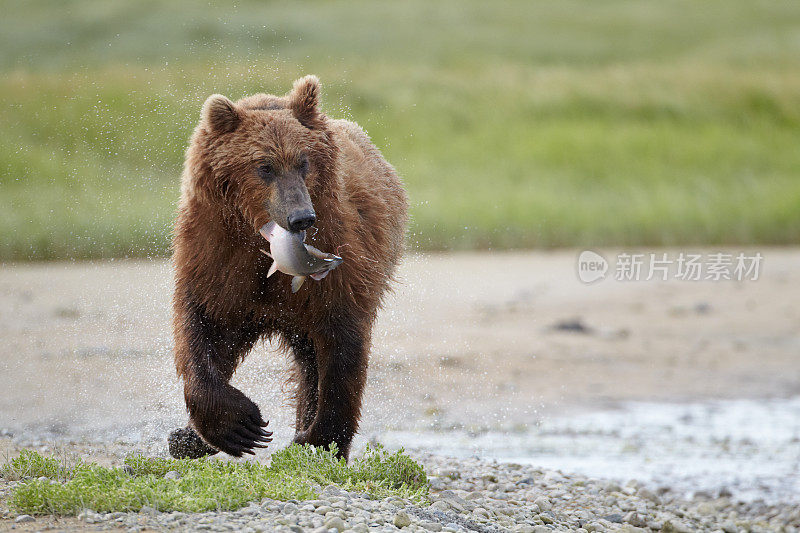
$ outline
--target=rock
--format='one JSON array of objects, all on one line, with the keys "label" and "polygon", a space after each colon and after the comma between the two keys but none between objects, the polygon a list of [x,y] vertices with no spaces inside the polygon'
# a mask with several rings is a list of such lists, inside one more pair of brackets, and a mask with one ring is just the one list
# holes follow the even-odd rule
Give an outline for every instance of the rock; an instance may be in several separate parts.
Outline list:
[{"label": "rock", "polygon": [[636,506],[633,501],[627,500],[620,500],[618,503],[619,508],[623,511],[627,512],[636,510]]},{"label": "rock", "polygon": [[177,480],[181,478],[181,474],[178,471],[172,470],[165,473],[164,478],[170,480]]},{"label": "rock", "polygon": [[730,489],[726,488],[728,487],[723,487],[723,488],[719,490],[718,496],[721,497],[725,497],[729,498],[733,496],[733,494]]},{"label": "rock", "polygon": [[715,514],[717,510],[715,505],[709,502],[703,502],[698,504],[695,509],[696,513],[702,516],[706,516]]},{"label": "rock", "polygon": [[461,513],[465,512],[469,510],[473,510],[476,506],[475,504],[462,498],[450,490],[440,492],[439,497],[440,499],[448,504],[452,508]]},{"label": "rock", "polygon": [[438,476],[451,479],[452,480],[460,479],[461,474],[458,470],[454,469],[440,469],[437,473]]},{"label": "rock", "polygon": [[333,512],[334,508],[328,505],[324,505],[319,507],[315,510],[315,513],[321,515],[325,515],[329,512]]},{"label": "rock", "polygon": [[532,533],[551,533],[553,530],[545,526],[539,525],[532,527]]},{"label": "rock", "polygon": [[478,507],[473,510],[473,514],[487,518],[487,519],[491,517],[491,516],[490,512],[486,509],[481,507]]},{"label": "rock", "polygon": [[30,515],[24,514],[20,515],[15,518],[15,523],[25,523],[34,522],[35,518]]},{"label": "rock", "polygon": [[686,524],[681,521],[677,520],[670,520],[665,522],[661,530],[666,533],[693,533],[695,530]]},{"label": "rock", "polygon": [[534,502],[539,508],[542,511],[548,511],[552,509],[552,503],[547,497],[541,496],[535,499]]},{"label": "rock", "polygon": [[722,524],[721,525],[721,529],[726,533],[736,533],[740,532],[738,527],[734,522],[730,521],[727,521]]},{"label": "rock", "polygon": [[447,503],[444,501],[435,501],[430,507],[437,510],[442,511],[446,511],[450,510],[451,506]]},{"label": "rock", "polygon": [[429,521],[425,521],[418,524],[422,527],[429,531],[431,531],[438,532],[442,530],[442,526],[440,523],[436,522]]},{"label": "rock", "polygon": [[648,489],[644,488],[640,488],[638,492],[638,496],[654,503],[660,503],[660,497],[656,494]]},{"label": "rock", "polygon": [[99,522],[102,520],[99,514],[90,509],[83,509],[77,516],[78,520],[80,520],[88,524],[91,524]]},{"label": "rock", "polygon": [[346,496],[349,494],[342,489],[334,485],[329,485],[322,490],[322,494],[329,496]]},{"label": "rock", "polygon": [[588,326],[579,318],[571,318],[558,321],[549,328],[554,331],[574,333],[589,335],[594,334],[594,329]]},{"label": "rock", "polygon": [[326,500],[310,500],[306,502],[311,505],[315,508],[317,508],[323,506],[330,506],[331,502],[330,502]]},{"label": "rock", "polygon": [[429,484],[431,489],[436,491],[445,489],[447,485],[445,481],[438,477],[428,477]]},{"label": "rock", "polygon": [[408,514],[404,511],[398,511],[394,516],[393,520],[393,524],[397,527],[401,529],[410,525],[411,524],[411,520]]},{"label": "rock", "polygon": [[583,526],[585,530],[590,533],[593,532],[605,532],[606,530],[605,526],[604,526],[598,522],[591,522]]},{"label": "rock", "polygon": [[617,513],[612,513],[614,514],[610,514],[602,516],[602,519],[612,523],[622,523],[623,521],[623,517],[621,514]]},{"label": "rock", "polygon": [[646,527],[647,525],[646,521],[637,513],[632,511],[628,513],[623,517],[623,521],[633,526],[638,527]]},{"label": "rock", "polygon": [[325,524],[324,524],[326,528],[331,529],[335,529],[341,533],[346,527],[344,521],[339,517],[333,517],[326,520]]}]

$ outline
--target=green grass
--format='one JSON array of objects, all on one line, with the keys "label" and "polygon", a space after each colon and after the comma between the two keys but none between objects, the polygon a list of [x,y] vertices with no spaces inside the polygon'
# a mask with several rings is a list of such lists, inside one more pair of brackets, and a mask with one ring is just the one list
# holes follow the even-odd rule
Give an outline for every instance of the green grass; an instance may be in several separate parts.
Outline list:
[{"label": "green grass", "polygon": [[[65,470],[56,458],[44,457],[35,452],[26,451],[3,467],[0,472],[6,479],[26,479],[23,483],[13,489],[9,505],[19,513],[74,515],[87,508],[97,512],[137,511],[146,505],[161,511],[198,512],[216,510],[234,510],[264,498],[283,500],[301,500],[319,498],[319,487],[334,485],[380,498],[394,496],[421,502],[426,501],[428,492],[427,478],[423,468],[401,451],[390,454],[381,448],[367,448],[364,455],[353,460],[351,464],[335,458],[335,450],[325,450],[308,446],[293,445],[272,455],[269,467],[253,462],[226,462],[212,459],[180,460],[131,456],[125,460],[125,468],[110,468],[83,462]],[[178,471],[181,477],[175,480],[163,478],[168,471]]]},{"label": "green grass", "polygon": [[52,0],[9,4],[0,26],[0,259],[166,255],[184,149],[206,95],[217,92],[236,98],[258,91],[284,93],[295,77],[314,72],[323,79],[325,111],[360,122],[406,180],[412,202],[411,246],[423,249],[633,245],[727,244],[788,244],[800,241],[800,4],[793,1],[726,0],[505,2],[501,6],[476,0],[376,2],[240,2],[233,6],[198,4],[189,1],[112,3],[90,0],[63,3]]}]

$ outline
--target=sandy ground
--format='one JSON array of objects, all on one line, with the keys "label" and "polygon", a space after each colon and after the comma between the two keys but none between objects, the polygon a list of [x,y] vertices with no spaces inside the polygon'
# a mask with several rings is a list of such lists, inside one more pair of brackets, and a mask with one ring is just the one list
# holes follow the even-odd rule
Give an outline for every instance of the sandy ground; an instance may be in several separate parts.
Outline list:
[{"label": "sandy ground", "polygon": [[[758,281],[603,281],[587,286],[575,276],[576,251],[410,255],[400,270],[400,282],[381,314],[374,339],[362,434],[368,436],[399,429],[506,428],[529,424],[555,413],[614,405],[625,400],[689,400],[711,398],[786,397],[800,393],[800,299],[800,249],[765,249],[762,276]],[[0,273],[0,429],[21,439],[160,440],[168,429],[185,421],[179,385],[172,366],[169,315],[171,272],[167,261],[112,261],[2,266]],[[284,384],[287,358],[266,344],[258,346],[238,371],[234,381],[262,407],[280,441],[291,437],[291,413]],[[561,331],[552,326],[578,319],[589,331]]]}]

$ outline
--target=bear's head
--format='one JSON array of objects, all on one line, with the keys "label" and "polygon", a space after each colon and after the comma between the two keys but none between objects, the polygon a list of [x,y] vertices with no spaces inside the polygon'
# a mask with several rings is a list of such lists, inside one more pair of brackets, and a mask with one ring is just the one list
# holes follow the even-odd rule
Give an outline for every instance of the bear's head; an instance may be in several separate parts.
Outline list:
[{"label": "bear's head", "polygon": [[295,82],[292,91],[282,97],[259,94],[234,102],[221,95],[212,95],[205,102],[200,123],[195,132],[187,158],[187,171],[184,178],[184,194],[192,194],[220,209],[232,212],[256,231],[268,221],[274,221],[286,229],[294,231],[304,230],[314,224],[316,216],[312,200],[315,190],[323,187],[333,177],[336,149],[327,126],[327,118],[318,110],[319,82],[315,76],[307,76]]}]

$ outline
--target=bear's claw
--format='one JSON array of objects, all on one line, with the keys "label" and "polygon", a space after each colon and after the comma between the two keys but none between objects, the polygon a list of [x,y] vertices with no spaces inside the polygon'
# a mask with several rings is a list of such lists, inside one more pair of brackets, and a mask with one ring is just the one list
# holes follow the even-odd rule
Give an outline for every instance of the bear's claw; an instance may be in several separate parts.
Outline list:
[{"label": "bear's claw", "polygon": [[271,440],[272,432],[263,429],[269,423],[262,420],[258,406],[249,399],[240,391],[227,384],[222,390],[198,392],[189,399],[191,426],[210,445],[234,457],[240,457],[244,454],[254,455],[253,448],[264,448]]}]

